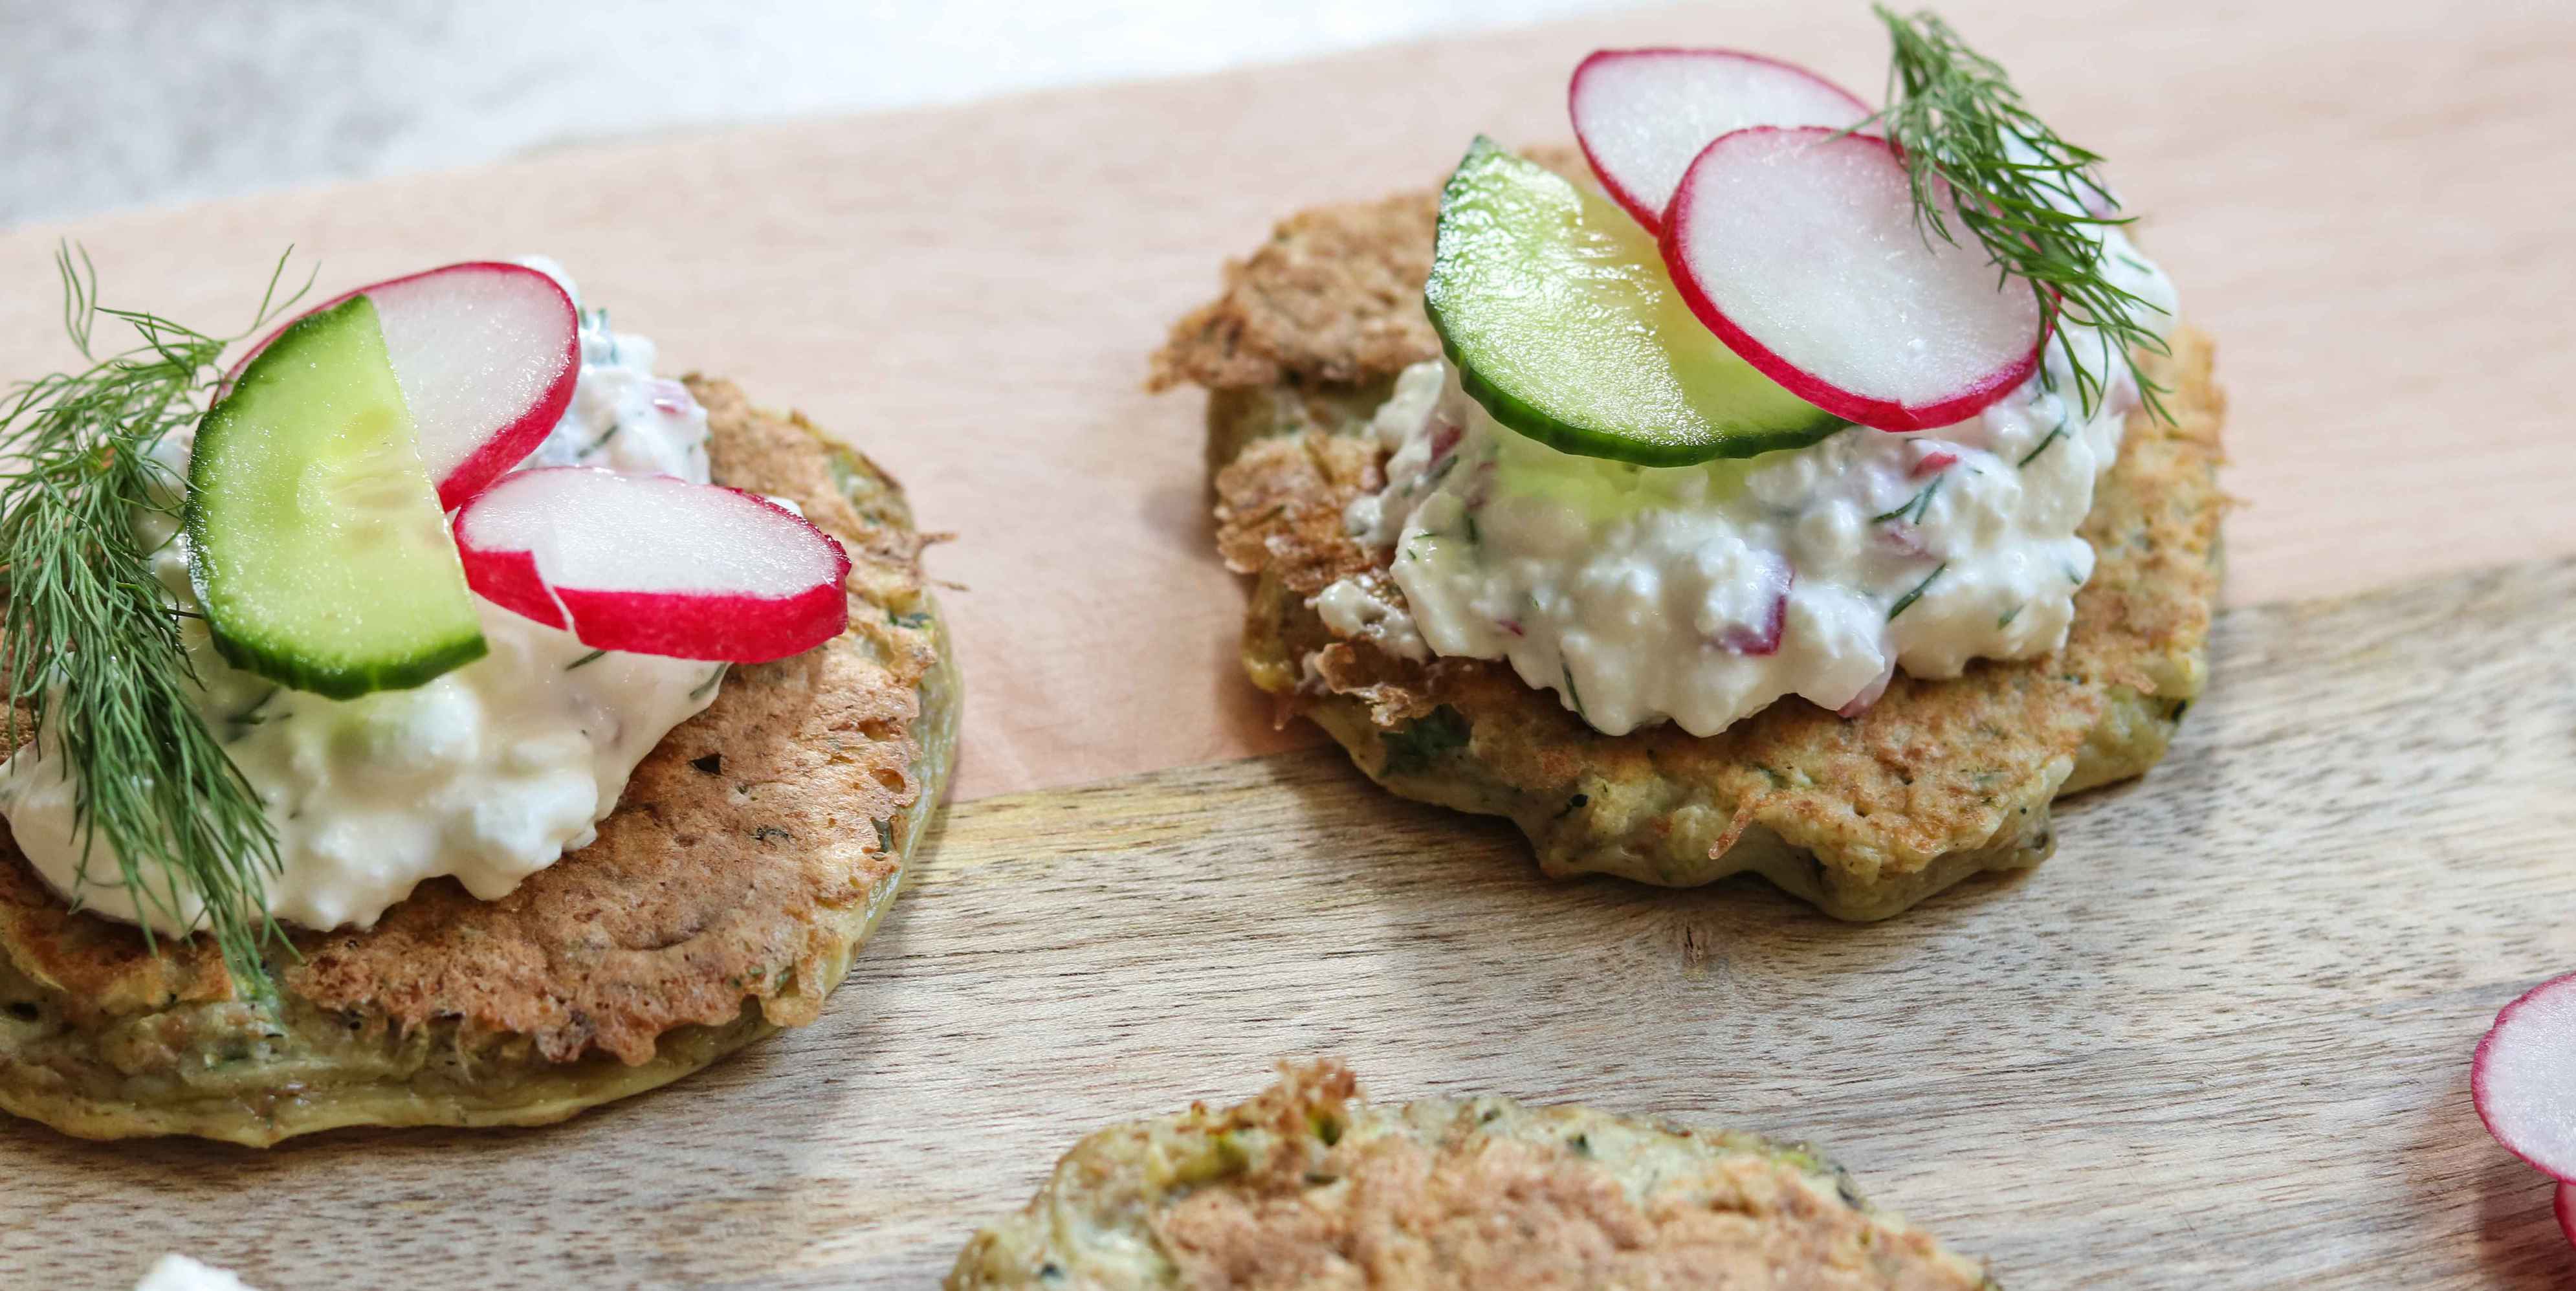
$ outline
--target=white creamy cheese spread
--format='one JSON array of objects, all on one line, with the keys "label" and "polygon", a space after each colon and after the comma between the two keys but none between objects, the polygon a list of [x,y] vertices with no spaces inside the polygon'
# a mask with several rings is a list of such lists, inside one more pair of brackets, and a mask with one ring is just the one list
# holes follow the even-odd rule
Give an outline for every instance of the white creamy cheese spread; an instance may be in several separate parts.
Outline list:
[{"label": "white creamy cheese spread", "polygon": [[[1382,579],[1343,579],[1313,599],[1328,627],[1416,661],[1435,655],[1508,660],[1520,677],[1612,735],[1670,718],[1694,735],[1711,735],[1790,694],[1848,714],[1873,703],[1898,666],[1921,678],[1956,677],[1973,658],[2029,659],[2060,647],[2072,622],[2072,596],[2092,574],[2095,553],[2077,534],[2141,392],[2098,330],[2069,326],[2063,337],[2106,384],[2087,417],[2063,345],[2049,345],[2040,374],[1972,419],[1934,430],[1901,434],[1854,426],[1806,448],[1686,467],[1644,467],[1563,453],[1499,425],[1437,359],[1406,370],[1372,427],[1391,450],[1383,492],[1354,501],[1345,517],[1350,533],[1392,553],[1393,597]],[[2107,277],[2151,304],[2140,319],[2162,335],[2176,308],[2170,281],[2112,229],[2103,251]]]},{"label": "white creamy cheese spread", "polygon": [[135,1291],[256,1291],[232,1272],[202,1263],[179,1254],[168,1254],[157,1261],[136,1286]]},{"label": "white creamy cheese spread", "polygon": [[[670,729],[709,705],[723,676],[721,664],[589,649],[570,635],[477,600],[489,653],[422,686],[341,700],[287,688],[224,662],[199,618],[185,621],[184,637],[199,678],[198,709],[263,803],[277,836],[282,872],[267,881],[268,907],[277,918],[315,929],[368,925],[425,879],[452,875],[479,899],[495,899],[593,837],[595,824],[615,807],[633,769]],[[654,377],[650,341],[609,331],[604,310],[583,314],[578,389],[564,417],[524,466],[576,464],[708,481],[707,415],[679,382]],[[145,874],[149,895],[127,889],[104,846],[84,851],[73,830],[77,785],[37,748],[0,766],[0,810],[38,873],[67,899],[93,912],[183,935],[201,912],[193,897]],[[184,536],[170,515],[146,514],[141,526],[162,583],[180,607],[194,611]],[[182,475],[189,443],[174,437],[163,449]],[[553,262],[531,259],[529,264],[572,286]]]}]

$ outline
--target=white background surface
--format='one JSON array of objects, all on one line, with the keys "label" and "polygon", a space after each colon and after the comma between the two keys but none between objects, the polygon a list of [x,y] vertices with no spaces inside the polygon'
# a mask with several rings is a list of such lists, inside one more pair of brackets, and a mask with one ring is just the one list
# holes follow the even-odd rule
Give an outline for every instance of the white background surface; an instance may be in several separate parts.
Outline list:
[{"label": "white background surface", "polygon": [[473,164],[541,148],[727,123],[949,102],[1044,86],[1196,72],[1454,30],[1485,28],[1622,6],[1622,0],[1118,0],[1105,3],[897,0],[650,0],[618,5],[541,0],[393,0],[359,5],[242,0],[0,0],[0,226],[333,180]]}]

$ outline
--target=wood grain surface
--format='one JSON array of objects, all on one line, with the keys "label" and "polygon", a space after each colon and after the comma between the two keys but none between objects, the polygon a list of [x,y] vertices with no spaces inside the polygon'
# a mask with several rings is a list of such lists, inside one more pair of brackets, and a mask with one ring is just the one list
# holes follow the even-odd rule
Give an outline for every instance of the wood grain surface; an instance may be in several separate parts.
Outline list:
[{"label": "wood grain surface", "polygon": [[2235,609],[2220,624],[2213,686],[2160,771],[2066,808],[2058,856],[2023,879],[1973,883],[1886,924],[1837,925],[1751,881],[1674,894],[1616,881],[1544,881],[1513,830],[1384,796],[1330,752],[1295,752],[952,807],[905,895],[822,1020],[668,1089],[541,1132],[340,1134],[259,1154],[190,1142],[78,1143],[25,1123],[0,1124],[11,1223],[0,1229],[0,1283],[107,1288],[168,1247],[237,1265],[270,1291],[325,1291],[420,1277],[423,1285],[926,1286],[980,1221],[1021,1205],[1059,1153],[1097,1124],[1252,1093],[1283,1054],[1344,1053],[1381,1098],[1485,1091],[1670,1114],[1816,1140],[1854,1170],[1868,1193],[1983,1257],[2010,1287],[2556,1287],[2576,1273],[2539,1176],[2492,1145],[2468,1103],[2467,1057],[2496,1007],[2536,979],[2576,964],[2567,843],[2576,822],[2576,561],[2463,576],[2349,602]]},{"label": "wood grain surface", "polygon": [[42,256],[70,235],[99,255],[113,299],[216,320],[243,310],[266,260],[292,239],[337,288],[445,259],[529,250],[557,255],[673,368],[721,371],[844,432],[910,481],[926,524],[963,532],[939,553],[971,689],[961,794],[907,894],[823,1020],[668,1090],[541,1132],[350,1134],[257,1154],[190,1143],[87,1144],[0,1122],[0,1287],[118,1288],[169,1248],[236,1266],[271,1291],[394,1285],[922,1286],[981,1220],[1021,1204],[1059,1152],[1097,1123],[1251,1093],[1280,1055],[1342,1052],[1384,1098],[1485,1091],[1679,1114],[1819,1140],[1878,1197],[1993,1262],[2010,1287],[2544,1287],[2576,1281],[2539,1178],[2488,1141],[2467,1103],[2467,1054],[2499,1003],[2576,959],[2576,564],[2566,356],[2576,352],[2575,168],[2549,164],[2576,109],[2576,7],[2539,1],[2454,7],[2208,0],[1964,0],[1943,6],[2074,136],[2108,153],[2195,317],[2219,336],[2232,403],[2231,590],[2210,690],[2162,771],[2068,808],[2059,857],[2026,879],[1968,886],[1891,925],[1837,926],[1754,884],[1683,893],[1540,879],[1511,830],[1386,798],[1300,729],[1278,734],[1232,663],[1241,593],[1208,555],[1196,399],[1141,394],[1144,352],[1284,212],[1434,179],[1471,132],[1557,137],[1563,72],[1594,45],[1678,41],[1761,47],[1873,87],[1880,45],[1860,6],[1724,2],[1193,80],[561,153],[483,169],[0,233],[0,374],[63,362]]},{"label": "wood grain surface", "polygon": [[[1216,290],[1220,268],[1298,207],[1433,184],[1480,129],[1510,141],[1564,137],[1563,80],[1581,53],[1602,45],[1714,41],[1800,59],[1874,95],[1885,42],[1863,3],[1715,2],[1203,78],[556,153],[487,169],[296,192],[0,234],[0,375],[45,372],[66,359],[45,260],[59,236],[81,237],[98,257],[111,298],[224,327],[249,310],[268,263],[291,241],[334,290],[451,259],[542,251],[561,259],[621,326],[655,338],[665,367],[729,374],[764,402],[799,407],[877,455],[911,487],[925,524],[962,533],[931,565],[971,590],[949,599],[972,688],[959,797],[1078,783],[1311,743],[1304,727],[1278,733],[1232,668],[1239,595],[1208,551],[1195,396],[1143,394],[1144,358],[1172,320]],[[2229,488],[2250,500],[2229,531],[2236,603],[2387,586],[2418,574],[2576,550],[2566,356],[2576,352],[2576,257],[2566,251],[2576,167],[2552,164],[2576,115],[2576,3],[2506,0],[2455,6],[2218,0],[1958,0],[1941,8],[2006,62],[2047,117],[2105,155],[2194,319],[2220,339],[2220,375],[2234,397]]]}]

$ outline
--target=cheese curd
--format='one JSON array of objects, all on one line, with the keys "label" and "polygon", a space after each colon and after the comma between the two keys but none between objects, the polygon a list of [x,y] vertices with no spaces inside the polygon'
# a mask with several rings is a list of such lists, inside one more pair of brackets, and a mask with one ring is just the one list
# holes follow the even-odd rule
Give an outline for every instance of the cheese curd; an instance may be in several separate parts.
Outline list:
[{"label": "cheese curd", "polygon": [[[224,662],[199,618],[183,622],[184,639],[199,680],[196,707],[258,796],[276,833],[282,871],[267,881],[268,908],[279,919],[314,929],[369,925],[424,880],[451,875],[478,899],[495,899],[594,837],[596,823],[614,809],[633,769],[670,729],[711,703],[725,671],[719,664],[589,649],[573,637],[477,599],[488,654],[416,688],[376,692],[345,701],[284,687]],[[653,376],[651,342],[608,330],[605,310],[582,314],[582,365],[571,407],[525,466],[580,464],[708,481],[707,415],[680,383]],[[38,873],[66,899],[91,912],[183,935],[202,914],[194,893],[147,869],[140,893],[122,883],[118,858],[75,837],[79,783],[33,746],[0,767],[0,810]],[[146,514],[140,523],[159,578],[177,606],[193,611],[185,538],[169,515]],[[168,462],[184,476],[189,442],[177,436],[162,446]],[[573,286],[550,261],[529,260],[536,267]]]},{"label": "cheese curd", "polygon": [[185,1256],[173,1253],[165,1255],[150,1268],[134,1291],[257,1291],[230,1271],[205,1264]]},{"label": "cheese curd", "polygon": [[[2141,392],[2098,330],[2069,326],[2031,381],[1969,420],[1935,430],[1902,434],[1851,426],[1807,448],[1663,469],[1566,454],[1499,425],[1438,359],[1407,369],[1372,424],[1391,451],[1383,491],[1351,503],[1345,525],[1361,541],[1392,549],[1389,579],[1342,579],[1312,602],[1332,630],[1418,661],[1436,655],[1503,660],[1598,729],[1616,735],[1669,718],[1694,735],[1711,735],[1791,694],[1848,713],[1872,703],[1898,666],[1921,678],[1956,677],[1973,658],[2033,658],[2062,646],[2095,553],[2077,534]],[[2171,283],[2114,229],[2103,247],[2106,274],[2150,304],[2143,319],[2161,333],[2174,319]],[[2069,344],[2105,382],[2088,415],[2074,384]]]}]

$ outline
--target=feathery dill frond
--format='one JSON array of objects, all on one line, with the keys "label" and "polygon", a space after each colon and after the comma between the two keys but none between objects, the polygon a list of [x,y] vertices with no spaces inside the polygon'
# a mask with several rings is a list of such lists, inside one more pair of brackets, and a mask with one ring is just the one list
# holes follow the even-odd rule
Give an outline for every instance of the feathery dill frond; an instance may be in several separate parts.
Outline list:
[{"label": "feathery dill frond", "polygon": [[[277,929],[264,910],[264,878],[277,872],[276,838],[257,798],[191,701],[195,675],[181,636],[182,609],[155,577],[136,519],[144,513],[179,514],[185,483],[154,450],[202,414],[198,398],[221,382],[219,357],[237,337],[216,337],[150,313],[105,307],[86,251],[57,249],[65,329],[87,367],[18,383],[0,398],[0,577],[7,603],[0,615],[0,680],[10,710],[0,727],[9,748],[28,735],[76,781],[74,832],[85,861],[112,854],[124,883],[146,905],[177,923],[192,896],[237,988],[264,998],[272,990],[259,953]],[[246,336],[302,294],[277,299],[286,261],[281,257]],[[124,323],[136,336],[132,347],[102,354],[97,347],[100,322]]]}]

